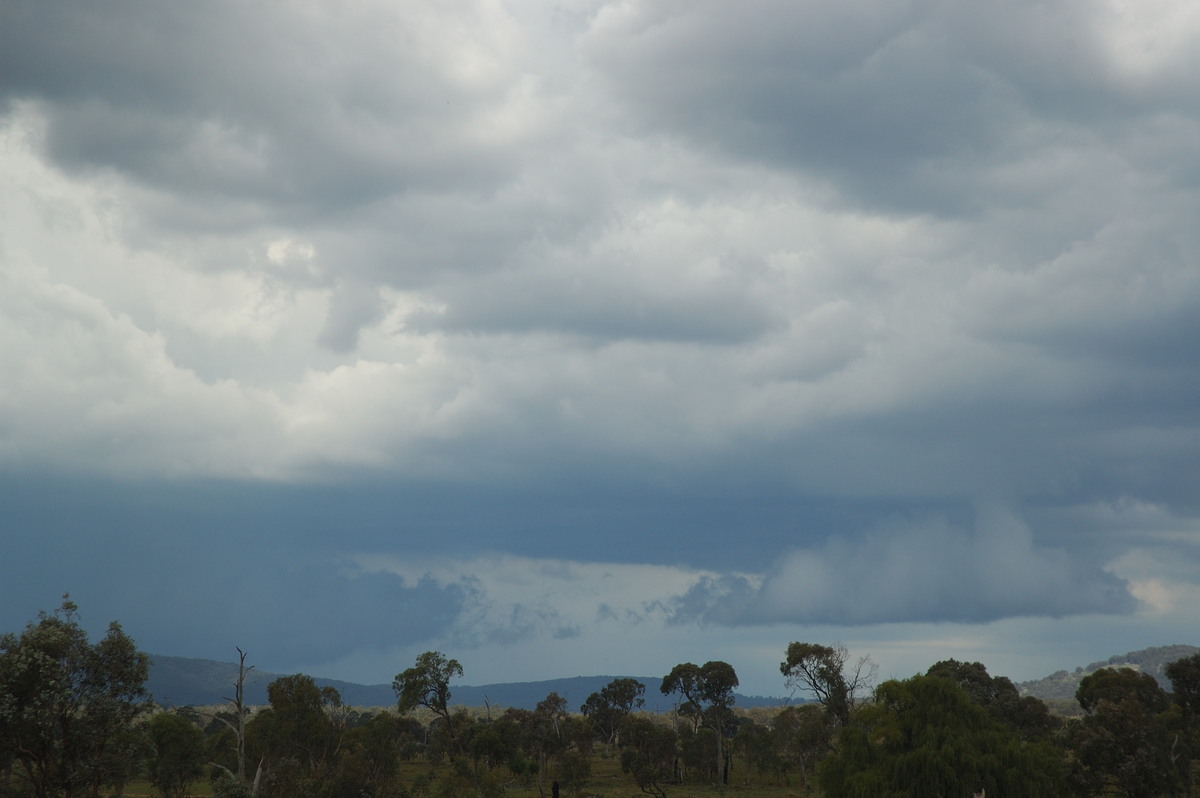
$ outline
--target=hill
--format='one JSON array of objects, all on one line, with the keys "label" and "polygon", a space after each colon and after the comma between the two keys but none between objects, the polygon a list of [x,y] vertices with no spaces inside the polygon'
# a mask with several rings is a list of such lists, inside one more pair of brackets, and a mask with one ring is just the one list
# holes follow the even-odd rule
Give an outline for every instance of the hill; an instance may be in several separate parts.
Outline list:
[{"label": "hill", "polygon": [[1031,695],[1050,703],[1075,702],[1075,694],[1082,679],[1092,673],[1103,668],[1131,668],[1150,675],[1165,689],[1170,690],[1171,685],[1165,674],[1165,667],[1171,662],[1200,653],[1200,648],[1188,645],[1172,645],[1144,649],[1120,655],[1115,655],[1106,660],[1092,663],[1071,671],[1061,670],[1042,679],[1018,683],[1017,687],[1023,695]]},{"label": "hill", "polygon": [[[156,702],[164,706],[205,706],[225,703],[233,694],[238,672],[238,664],[204,659],[151,655],[151,665],[146,686]],[[396,700],[390,684],[369,686],[329,679],[313,678],[319,686],[332,686],[338,690],[345,704],[356,706],[380,706],[393,704]],[[244,685],[244,702],[249,705],[267,705],[267,685],[284,674],[262,671],[255,668],[247,673]]]},{"label": "hill", "polygon": [[[206,706],[224,703],[233,694],[238,668],[236,664],[209,660],[153,655],[147,687],[157,702],[165,706]],[[592,692],[598,691],[616,677],[600,675],[514,683],[498,683],[479,686],[451,684],[451,706],[484,706],[532,709],[552,691],[567,699],[568,707],[575,711]],[[365,685],[314,677],[318,686],[331,686],[338,690],[345,705],[365,707],[393,706],[397,698],[390,684]],[[267,684],[283,675],[252,669],[247,675],[244,687],[244,701],[250,705],[267,704]],[[673,707],[673,701],[660,693],[661,678],[656,677],[634,677],[646,685],[646,710],[665,711]],[[746,708],[783,705],[785,698],[736,695],[736,706]]]},{"label": "hill", "polygon": [[[199,706],[221,704],[232,695],[237,674],[237,664],[210,660],[153,655],[147,687],[157,702],[165,706]],[[1070,671],[1062,670],[1041,679],[1018,683],[1020,693],[1041,698],[1057,710],[1068,714],[1074,709],[1076,691],[1081,680],[1089,674],[1106,667],[1129,667],[1151,675],[1166,689],[1171,689],[1163,669],[1171,662],[1200,653],[1200,648],[1188,644],[1148,648],[1111,657]],[[451,684],[451,705],[481,707],[488,703],[495,708],[510,707],[532,709],[552,691],[565,698],[573,711],[591,694],[609,683],[615,676],[595,675],[526,682],[489,684],[477,686]],[[390,684],[366,685],[315,677],[317,685],[337,688],[345,704],[363,707],[393,706],[396,698]],[[245,685],[245,702],[252,705],[267,704],[266,685],[283,675],[254,669],[248,673]],[[655,677],[634,677],[646,685],[646,709],[653,711],[667,711],[673,706],[672,700],[660,693],[661,678]],[[736,695],[736,705],[741,708],[774,707],[797,701],[776,697]]]}]

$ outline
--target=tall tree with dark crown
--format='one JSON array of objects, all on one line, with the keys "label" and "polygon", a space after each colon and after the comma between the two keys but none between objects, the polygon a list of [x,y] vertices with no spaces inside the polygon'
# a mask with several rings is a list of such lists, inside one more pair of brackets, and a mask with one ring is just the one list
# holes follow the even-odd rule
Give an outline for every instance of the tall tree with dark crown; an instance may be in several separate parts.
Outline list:
[{"label": "tall tree with dark crown", "polygon": [[1180,709],[1185,741],[1185,749],[1184,754],[1187,758],[1184,770],[1184,783],[1187,797],[1193,795],[1192,763],[1197,753],[1196,725],[1200,718],[1200,653],[1174,661],[1167,665],[1165,671],[1172,684],[1173,689],[1172,698]]},{"label": "tall tree with dark crown", "polygon": [[0,751],[8,750],[36,798],[99,794],[101,787],[123,785],[133,763],[122,746],[130,740],[133,723],[151,707],[144,685],[148,675],[149,659],[115,621],[109,625],[106,635],[93,646],[80,623],[77,605],[64,595],[62,605],[52,614],[41,613],[19,636],[10,633],[0,637]]},{"label": "tall tree with dark crown", "polygon": [[869,689],[877,668],[867,656],[860,657],[853,665],[848,665],[848,654],[846,648],[840,644],[833,646],[799,642],[793,642],[788,646],[785,659],[779,666],[788,686],[809,692],[826,710],[839,727],[848,725],[858,694]]},{"label": "tall tree with dark crown", "polygon": [[733,667],[724,661],[710,661],[699,667],[691,663],[678,664],[663,680],[660,689],[664,695],[678,693],[695,706],[700,718],[700,722],[714,730],[716,737],[716,774],[719,783],[724,784],[727,780],[727,770],[725,766],[724,740],[727,725],[732,713],[732,707],[735,701],[733,691],[740,683]]},{"label": "tall tree with dark crown", "polygon": [[456,737],[448,704],[451,694],[449,688],[450,679],[463,676],[463,669],[457,660],[447,658],[438,651],[428,651],[418,656],[414,666],[398,674],[393,681],[393,689],[397,695],[399,712],[406,713],[419,706],[428,708],[441,718],[446,725],[447,731],[455,746],[461,749],[461,745]]},{"label": "tall tree with dark crown", "polygon": [[589,719],[610,746],[619,743],[619,732],[622,722],[633,710],[644,706],[645,685],[633,678],[618,678],[613,680],[599,691],[591,694],[580,708],[580,712]]}]

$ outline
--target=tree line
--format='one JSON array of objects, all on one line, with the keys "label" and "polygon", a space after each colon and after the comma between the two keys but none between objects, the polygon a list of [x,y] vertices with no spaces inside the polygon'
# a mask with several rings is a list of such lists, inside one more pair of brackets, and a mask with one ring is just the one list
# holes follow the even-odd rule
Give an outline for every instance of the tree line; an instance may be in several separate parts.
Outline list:
[{"label": "tree line", "polygon": [[[450,706],[451,682],[464,674],[461,664],[437,651],[424,652],[393,680],[396,708],[369,712],[344,706],[337,690],[302,674],[280,677],[268,686],[268,706],[251,709],[242,702],[247,654],[239,650],[239,674],[226,706],[210,710],[156,707],[144,688],[150,662],[116,622],[93,644],[81,628],[76,605],[66,597],[57,611],[39,614],[21,633],[0,636],[0,795],[37,798],[118,795],[132,778],[147,780],[163,798],[182,798],[199,779],[209,778],[216,798],[407,798],[411,796],[499,796],[515,785],[537,790],[540,795],[583,794],[598,756],[617,761],[628,786],[658,798],[684,785],[767,784],[826,798],[968,796],[982,793],[1013,798],[1124,796],[1142,798],[1194,795],[1195,761],[1200,752],[1200,653],[1167,666],[1172,692],[1135,670],[1101,669],[1083,679],[1076,696],[1084,716],[1064,720],[1004,677],[992,677],[982,664],[944,660],[912,678],[875,683],[876,669],[867,656],[851,660],[844,646],[792,642],[779,667],[785,684],[812,700],[771,712],[739,713],[734,705],[737,671],[727,662],[679,663],[663,678],[661,690],[676,699],[674,712],[656,715],[642,711],[646,686],[632,678],[615,679],[575,708],[552,692],[532,710],[474,711]],[[400,778],[404,762],[428,765],[411,776]]]}]

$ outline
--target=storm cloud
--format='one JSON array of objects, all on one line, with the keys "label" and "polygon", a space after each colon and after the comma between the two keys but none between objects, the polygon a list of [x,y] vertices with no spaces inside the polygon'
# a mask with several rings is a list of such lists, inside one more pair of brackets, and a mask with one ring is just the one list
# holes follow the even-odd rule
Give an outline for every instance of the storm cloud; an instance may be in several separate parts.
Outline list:
[{"label": "storm cloud", "polygon": [[[98,8],[51,0],[0,0],[0,430],[2,626],[16,627],[69,589],[96,622],[117,616],[147,649],[217,657],[249,641],[281,670],[303,667],[384,681],[426,647],[452,647],[473,681],[668,668],[685,658],[745,660],[743,682],[765,693],[789,638],[858,639],[893,653],[901,671],[947,627],[974,641],[931,656],[981,659],[984,634],[1020,635],[1087,619],[1092,635],[1069,650],[1087,662],[1143,644],[1173,643],[1198,580],[1199,501],[1200,179],[1200,16],[1185,3],[826,3],[588,0],[559,3],[211,3],[175,6],[128,0]],[[1017,667],[1034,677],[1057,650],[1045,643]],[[639,640],[629,663],[610,661],[624,633]]]},{"label": "storm cloud", "polygon": [[1009,617],[1131,612],[1137,607],[1124,581],[1089,565],[1065,551],[1034,546],[1028,526],[1010,513],[990,507],[972,530],[955,529],[941,518],[870,531],[860,538],[833,538],[817,549],[789,551],[759,581],[733,575],[703,578],[672,602],[673,622],[699,621],[730,625],[753,623],[798,623],[848,625],[936,620],[970,623],[987,622]]}]

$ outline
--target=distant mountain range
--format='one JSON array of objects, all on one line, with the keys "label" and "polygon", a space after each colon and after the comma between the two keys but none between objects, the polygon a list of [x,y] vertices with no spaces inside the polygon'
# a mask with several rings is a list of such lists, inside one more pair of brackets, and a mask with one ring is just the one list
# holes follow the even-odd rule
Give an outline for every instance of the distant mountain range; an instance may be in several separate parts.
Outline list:
[{"label": "distant mountain range", "polygon": [[[238,668],[236,664],[209,660],[153,655],[147,687],[157,702],[164,706],[211,706],[225,703],[233,694]],[[1070,671],[1062,670],[1041,679],[1016,684],[1022,694],[1035,696],[1049,703],[1058,711],[1070,712],[1079,683],[1088,674],[1105,667],[1129,667],[1151,675],[1166,689],[1171,689],[1163,669],[1169,663],[1200,652],[1200,648],[1188,645],[1173,645],[1145,649],[1120,655]],[[577,710],[590,694],[599,690],[617,677],[598,675],[529,682],[489,684],[481,686],[451,684],[451,704],[460,706],[532,709],[552,691],[566,697],[570,710]],[[397,698],[390,684],[365,685],[315,677],[317,685],[337,688],[344,704],[362,707],[391,707]],[[283,675],[252,669],[246,677],[244,700],[251,705],[267,704],[267,684]],[[660,693],[661,677],[634,677],[646,685],[646,710],[667,711],[674,705],[674,700]],[[771,707],[800,703],[804,700],[736,694],[736,706],[744,708]]]},{"label": "distant mountain range", "polygon": [[[156,701],[163,706],[210,706],[226,703],[233,695],[238,669],[236,664],[210,660],[151,655],[152,662],[147,688]],[[501,683],[478,686],[451,684],[451,705],[479,707],[489,704],[493,707],[532,709],[552,692],[566,698],[569,709],[577,711],[591,693],[596,692],[618,677],[599,675],[515,683]],[[344,704],[362,707],[390,707],[396,703],[396,696],[390,684],[365,685],[314,677],[317,686],[331,686],[338,690]],[[282,675],[254,669],[247,674],[244,686],[244,701],[251,706],[267,704],[267,685]],[[660,693],[661,677],[634,677],[646,685],[645,708],[652,711],[665,711],[673,708],[674,700]],[[802,703],[792,698],[736,695],[736,706],[745,708],[781,706],[786,703]]]}]

